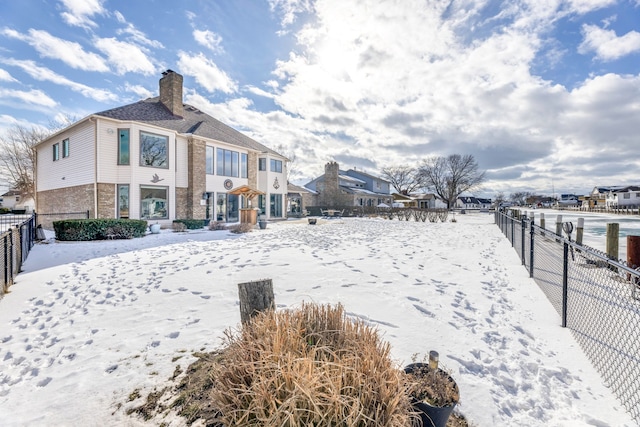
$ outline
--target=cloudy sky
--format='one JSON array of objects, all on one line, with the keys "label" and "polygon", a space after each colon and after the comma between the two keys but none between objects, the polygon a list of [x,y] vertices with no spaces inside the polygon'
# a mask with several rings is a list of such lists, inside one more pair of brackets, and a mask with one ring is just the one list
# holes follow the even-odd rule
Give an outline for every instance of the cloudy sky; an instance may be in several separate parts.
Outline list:
[{"label": "cloudy sky", "polygon": [[282,146],[286,155],[295,155],[298,172],[293,181],[302,185],[322,172],[325,162],[336,160],[343,169],[358,168],[374,174],[387,165],[417,165],[429,155],[472,154],[487,173],[487,183],[477,195],[491,197],[499,192],[586,193],[597,185],[640,185],[640,0],[250,0],[132,1],[110,0],[23,0],[0,2],[0,133],[13,124],[46,126],[60,114],[77,118],[156,95],[162,70],[173,69],[185,76],[185,100],[270,147]]}]

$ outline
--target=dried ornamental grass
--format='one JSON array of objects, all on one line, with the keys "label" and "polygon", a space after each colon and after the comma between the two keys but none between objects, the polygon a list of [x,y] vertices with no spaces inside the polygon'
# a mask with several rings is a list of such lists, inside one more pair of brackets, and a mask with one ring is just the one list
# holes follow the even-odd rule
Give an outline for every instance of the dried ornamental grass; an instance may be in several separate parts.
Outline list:
[{"label": "dried ornamental grass", "polygon": [[296,311],[264,312],[255,317],[238,332],[226,331],[227,346],[222,359],[211,374],[216,383],[211,393],[212,404],[222,412],[221,420],[224,425],[303,427],[301,426],[387,426],[392,427],[409,425],[410,404],[402,373],[391,361],[389,345],[381,341],[376,330],[359,321],[347,319],[342,306],[304,304]]}]

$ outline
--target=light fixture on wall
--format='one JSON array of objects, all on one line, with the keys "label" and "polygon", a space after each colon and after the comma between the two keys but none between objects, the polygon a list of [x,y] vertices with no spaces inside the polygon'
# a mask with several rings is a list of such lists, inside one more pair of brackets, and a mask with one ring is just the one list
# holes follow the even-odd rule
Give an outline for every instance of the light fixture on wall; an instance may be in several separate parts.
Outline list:
[{"label": "light fixture on wall", "polygon": [[202,199],[205,200],[207,200],[209,197],[208,193],[206,192],[205,191],[202,195]]}]

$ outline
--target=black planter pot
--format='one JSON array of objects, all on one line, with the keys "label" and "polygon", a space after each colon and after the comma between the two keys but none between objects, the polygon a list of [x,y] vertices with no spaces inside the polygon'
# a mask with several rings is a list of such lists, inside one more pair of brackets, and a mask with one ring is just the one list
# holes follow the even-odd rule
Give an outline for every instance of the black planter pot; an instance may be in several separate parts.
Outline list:
[{"label": "black planter pot", "polygon": [[267,225],[267,224],[266,220],[259,220],[258,222],[260,230],[261,229],[266,229]]},{"label": "black planter pot", "polygon": [[[443,407],[434,406],[424,401],[417,400],[412,396],[412,406],[420,415],[420,419],[415,419],[413,423],[414,427],[446,427],[447,422],[456,405],[455,403]],[[405,373],[411,374],[418,369],[428,369],[428,363],[413,363],[404,368]],[[437,370],[442,374],[444,374],[457,390],[457,385],[451,376],[450,376],[440,369]]]}]

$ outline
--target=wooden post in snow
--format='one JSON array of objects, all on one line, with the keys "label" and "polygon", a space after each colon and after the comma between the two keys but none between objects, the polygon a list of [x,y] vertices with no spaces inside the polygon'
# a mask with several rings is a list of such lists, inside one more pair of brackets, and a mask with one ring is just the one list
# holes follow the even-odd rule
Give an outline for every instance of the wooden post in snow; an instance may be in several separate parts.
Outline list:
[{"label": "wooden post in snow", "polygon": [[613,260],[618,261],[619,247],[619,223],[607,223],[606,228],[606,252],[609,259]]},{"label": "wooden post in snow", "polygon": [[584,218],[580,217],[582,218],[578,218],[576,236],[576,242],[579,246],[583,244],[584,226]]},{"label": "wooden post in snow", "polygon": [[271,279],[266,279],[255,281],[238,284],[240,304],[241,323],[245,324],[254,316],[259,312],[267,310],[271,310],[275,309],[275,302],[272,281]]}]

